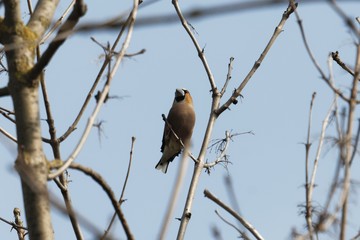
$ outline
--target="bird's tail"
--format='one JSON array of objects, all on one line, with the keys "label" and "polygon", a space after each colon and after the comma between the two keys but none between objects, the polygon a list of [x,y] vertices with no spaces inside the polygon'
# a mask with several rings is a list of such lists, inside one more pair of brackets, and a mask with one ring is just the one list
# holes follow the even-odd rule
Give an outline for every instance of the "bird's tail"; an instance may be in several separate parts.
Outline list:
[{"label": "bird's tail", "polygon": [[167,167],[168,169],[169,162],[167,161],[165,162],[161,160],[163,159],[160,159],[160,160],[155,167],[156,169],[160,170],[164,173],[168,172],[167,171]]}]

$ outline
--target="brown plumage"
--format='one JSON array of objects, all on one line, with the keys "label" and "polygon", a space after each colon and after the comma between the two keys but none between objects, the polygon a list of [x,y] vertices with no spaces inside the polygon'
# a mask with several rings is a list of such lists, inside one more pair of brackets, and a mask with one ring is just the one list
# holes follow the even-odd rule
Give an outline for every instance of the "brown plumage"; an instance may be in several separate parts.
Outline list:
[{"label": "brown plumage", "polygon": [[[184,89],[176,89],[174,101],[172,106],[168,114],[167,120],[172,129],[186,146],[189,145],[193,130],[195,122],[195,115],[192,98],[188,90]],[[161,151],[163,154],[160,160],[157,164],[155,168],[162,171],[166,174],[169,163],[174,160],[175,157],[178,156],[182,149],[182,145],[176,138],[169,127],[165,124],[162,142]]]}]

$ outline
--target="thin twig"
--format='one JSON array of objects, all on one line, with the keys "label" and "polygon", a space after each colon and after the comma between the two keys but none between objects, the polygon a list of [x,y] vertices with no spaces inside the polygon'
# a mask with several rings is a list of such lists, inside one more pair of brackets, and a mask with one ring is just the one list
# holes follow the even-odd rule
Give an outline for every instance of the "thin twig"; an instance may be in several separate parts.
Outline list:
[{"label": "thin twig", "polygon": [[115,195],[112,190],[111,188],[102,177],[102,176],[93,170],[76,163],[72,163],[70,166],[71,169],[75,169],[80,171],[89,176],[97,183],[101,186],[106,193],[110,200],[122,225],[127,237],[127,239],[134,239],[134,237],[130,229],[123,213],[121,209],[120,204],[115,197]]},{"label": "thin twig", "polygon": [[[104,86],[100,97],[92,114],[89,118],[86,126],[82,136],[79,141],[79,142],[72,153],[62,166],[55,172],[49,174],[48,179],[52,179],[58,176],[68,168],[70,164],[74,161],[84,145],[91,130],[94,122],[100,110],[109,91],[111,82],[119,66],[130,43],[138,7],[138,0],[134,0],[134,7],[128,18],[128,32],[121,49],[113,67],[113,68],[108,77],[108,79]],[[126,28],[122,28],[120,32],[124,32]]]},{"label": "thin twig", "polygon": [[17,139],[5,130],[4,129],[0,127],[0,132],[5,136],[11,140],[15,143],[17,143]]},{"label": "thin twig", "polygon": [[231,56],[230,61],[228,65],[228,72],[226,78],[226,80],[223,87],[222,88],[220,92],[220,95],[223,96],[226,91],[227,87],[228,84],[231,79],[231,74],[233,67],[234,58],[232,57]]},{"label": "thin twig", "polygon": [[14,208],[13,212],[15,220],[15,224],[18,226],[22,226],[19,228],[15,228],[17,232],[18,236],[18,239],[21,240],[25,240],[25,235],[28,233],[24,231],[27,230],[22,227],[23,225],[23,221],[22,221],[20,216],[21,214],[21,212],[19,208]]},{"label": "thin twig", "polygon": [[338,15],[343,18],[344,22],[345,22],[349,29],[351,29],[353,33],[354,33],[358,40],[360,40],[360,30],[355,24],[352,18],[348,17],[344,11],[339,7],[335,0],[330,0],[332,1],[328,1]]},{"label": "thin twig", "polygon": [[216,86],[213,74],[212,73],[204,53],[204,49],[201,48],[196,39],[191,28],[190,27],[187,21],[184,17],[181,10],[177,0],[172,0],[172,4],[173,4],[181,22],[184,28],[190,37],[197,51],[198,55],[205,69],[211,86],[211,90],[215,93]]},{"label": "thin twig", "polygon": [[275,30],[264,50],[262,52],[259,58],[257,59],[252,68],[244,79],[239,86],[233,93],[231,97],[219,108],[215,111],[217,115],[219,115],[223,112],[230,107],[231,104],[235,104],[237,103],[237,99],[241,94],[242,91],[250,80],[259,67],[269,51],[277,38],[280,34],[286,22],[289,17],[294,11],[295,10],[297,5],[295,4],[289,4],[289,5],[283,14],[281,20],[275,29]]},{"label": "thin twig", "polygon": [[213,162],[207,163],[204,164],[204,168],[205,168],[209,171],[210,168],[215,166],[216,165],[221,162],[226,162],[226,160],[225,158],[229,144],[230,141],[232,136],[228,131],[225,131],[225,138],[221,140],[222,142],[223,144],[224,142],[222,149],[220,150],[220,154]]},{"label": "thin twig", "polygon": [[[232,179],[230,176],[231,175],[226,175],[225,180],[225,184],[228,195],[230,200],[230,204],[235,211],[239,214],[241,215],[241,213],[238,201],[237,202],[236,194]],[[241,234],[244,239],[246,240],[250,240],[245,231],[242,230],[244,229],[240,229]],[[240,228],[242,228],[244,227],[240,224],[239,223]]]},{"label": "thin twig", "polygon": [[315,158],[313,165],[313,168],[310,181],[308,185],[308,198],[307,202],[311,203],[312,199],[313,189],[315,185],[315,180],[321,152],[322,150],[323,143],[325,138],[325,134],[327,127],[329,123],[329,119],[333,110],[335,104],[335,100],[334,100],[331,105],[323,121],[322,128],[320,135],[319,143],[318,146]]},{"label": "thin twig", "polygon": [[[127,183],[130,173],[131,166],[133,157],[134,145],[136,138],[133,136],[132,138],[130,154],[128,166],[126,175],[122,190],[121,195],[119,199],[120,207],[124,200],[125,199],[123,199]],[[111,220],[108,227],[105,231],[104,234],[101,238],[101,240],[105,240],[114,222],[116,216],[116,212],[115,212],[111,219]]]},{"label": "thin twig", "polygon": [[[76,129],[77,125],[81,119],[82,116],[91,100],[95,90],[103,75],[106,69],[111,67],[110,66],[113,54],[120,41],[126,26],[128,26],[130,18],[128,17],[126,22],[127,24],[122,25],[122,27],[116,39],[112,45],[111,49],[108,51],[109,55],[106,55],[103,65],[102,65],[96,78],[88,93],[84,102],[80,110],[75,119],[71,125],[68,129],[63,135],[59,137],[58,141],[61,142],[63,141]],[[97,99],[97,104],[99,100],[100,99]]]},{"label": "thin twig", "polygon": [[219,199],[212,194],[211,192],[206,189],[204,191],[205,198],[206,197],[208,198],[217,204],[229,213],[239,221],[246,229],[250,231],[255,238],[259,240],[263,240],[264,239],[256,229],[246,220],[237,213],[230,207],[228,206]]},{"label": "thin twig", "polygon": [[[217,1],[218,4],[204,4],[204,7],[194,7],[183,12],[185,19],[194,21],[201,20],[208,18],[212,18],[224,15],[237,14],[246,11],[255,11],[261,9],[267,9],[270,7],[281,7],[289,2],[289,0],[263,0],[261,1],[231,1],[227,2],[221,1]],[[75,31],[78,32],[87,32],[103,30],[116,30],[124,24],[123,15],[121,14],[117,16],[108,18],[108,19],[101,22],[97,21],[89,22],[91,21],[79,25]],[[179,18],[178,18],[177,14],[159,14],[155,13],[154,15],[139,17],[136,24],[137,28],[147,28],[151,26],[168,25],[178,23]],[[301,4],[324,3],[324,0],[302,0]],[[149,2],[152,3],[157,0],[153,1],[146,0],[142,5]],[[354,2],[358,0],[347,0],[347,2]],[[345,0],[341,1],[345,3]]]},{"label": "thin twig", "polygon": [[1,217],[0,216],[0,221],[2,221],[6,223],[12,227],[12,229],[15,229],[17,233],[18,237],[19,240],[24,240],[28,230],[27,228],[23,226],[23,223],[20,217],[20,209],[18,208],[14,208],[13,213],[15,218],[15,222],[12,222],[5,219]]},{"label": "thin twig", "polygon": [[47,40],[55,31],[61,24],[66,15],[68,15],[69,12],[74,5],[76,1],[77,0],[72,0],[72,1],[64,12],[59,18],[53,25],[49,31],[45,34],[39,44],[40,45],[47,41]]},{"label": "thin twig", "polygon": [[313,234],[312,215],[312,205],[309,192],[310,188],[309,181],[309,156],[311,144],[310,140],[310,136],[312,120],[312,111],[315,98],[316,94],[316,92],[314,92],[311,99],[309,113],[308,127],[307,136],[307,141],[305,145],[305,184],[306,210],[305,217],[307,224],[307,228],[308,228],[310,240],[314,239],[313,238]]},{"label": "thin twig", "polygon": [[[212,82],[212,77],[209,77],[209,81],[212,91],[212,99],[211,110],[208,122],[199,155],[198,160],[195,164],[194,171],[192,177],[183,211],[181,218],[181,221],[177,236],[177,240],[183,240],[184,238],[187,226],[190,220],[193,201],[199,181],[201,173],[203,169],[204,165],[204,161],[213,130],[215,122],[219,115],[233,103],[238,100],[230,98],[231,100],[225,108],[218,113],[220,102],[220,95],[219,91],[215,87],[215,82]],[[263,53],[266,54],[271,47],[276,38],[277,35],[280,34],[282,28],[288,18],[293,11],[292,7],[289,6],[283,15],[281,22],[275,30],[276,34],[274,34],[272,38],[271,43],[268,44]],[[177,1],[173,0],[173,3],[181,21],[185,29],[189,34],[189,29],[186,24],[187,23],[183,16],[179,10],[179,6]],[[259,66],[257,65],[251,72],[248,76],[247,80],[240,85],[240,89],[238,94],[236,97],[240,96],[241,91],[249,80],[253,73]],[[262,61],[266,55],[262,55],[259,59]],[[190,34],[191,38],[194,39],[194,35]],[[206,69],[207,64],[203,64]],[[207,69],[204,70],[208,73]],[[198,51],[198,46],[196,46],[196,47]]]},{"label": "thin twig", "polygon": [[332,59],[342,68],[346,71],[353,76],[354,76],[354,74],[353,70],[349,67],[342,61],[341,61],[338,51],[334,52],[331,52]]},{"label": "thin twig", "polygon": [[338,89],[334,86],[334,85],[325,74],[320,65],[317,61],[309,45],[306,37],[304,28],[299,14],[297,10],[295,8],[295,14],[297,21],[301,34],[303,42],[305,46],[307,52],[313,64],[317,70],[320,74],[322,79],[324,80],[334,93],[338,94],[343,100],[348,101],[350,100]]},{"label": "thin twig", "polygon": [[[49,45],[47,49],[44,52],[39,60],[33,68],[32,68],[27,77],[32,81],[34,81],[41,73],[48,64],[59,48],[65,41],[68,38],[63,38],[59,39],[55,38]],[[59,30],[58,35],[60,35],[66,32],[72,31],[78,22],[81,17],[85,15],[86,11],[86,6],[83,0],[77,0],[72,12],[68,18]]]},{"label": "thin twig", "polygon": [[247,240],[251,240],[249,238],[245,237],[244,236],[244,232],[242,231],[233,224],[220,215],[220,214],[216,209],[215,212],[220,219],[227,224],[233,228],[240,234],[240,238]]}]

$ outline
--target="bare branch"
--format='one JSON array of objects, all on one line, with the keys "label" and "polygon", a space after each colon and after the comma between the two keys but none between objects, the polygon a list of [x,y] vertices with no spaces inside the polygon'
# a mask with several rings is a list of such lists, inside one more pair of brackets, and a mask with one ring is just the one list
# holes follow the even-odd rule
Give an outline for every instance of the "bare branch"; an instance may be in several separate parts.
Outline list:
[{"label": "bare branch", "polygon": [[348,101],[350,100],[339,90],[339,88],[338,90],[326,75],[320,66],[311,50],[306,37],[304,28],[302,24],[302,21],[296,9],[295,10],[295,14],[300,30],[304,45],[309,56],[315,67],[320,74],[321,78],[324,80],[334,93],[338,94],[343,100]]},{"label": "bare branch", "polygon": [[345,147],[344,170],[344,181],[342,195],[341,199],[343,203],[342,208],[342,212],[340,228],[340,240],[345,240],[346,227],[347,223],[348,205],[348,200],[350,185],[350,181],[351,179],[350,174],[350,170],[351,164],[350,166],[352,155],[352,138],[354,121],[355,115],[355,111],[357,102],[358,86],[358,81],[360,74],[360,44],[358,43],[357,47],[355,67],[355,73],[353,79],[351,91],[350,95],[350,99],[348,102],[348,109],[347,128],[345,138],[345,142],[344,149]]},{"label": "bare branch", "polygon": [[[229,176],[231,175],[226,175],[225,178],[225,184],[229,199],[230,199],[230,204],[235,211],[239,214],[241,215],[240,208],[239,204],[236,197],[236,192],[233,183],[232,178]],[[239,224],[240,227],[239,227],[242,234],[242,237],[246,240],[250,240],[245,231],[242,230],[243,226],[240,222]]]},{"label": "bare branch", "polygon": [[[74,161],[77,156],[85,143],[90,132],[94,122],[104,102],[105,98],[109,91],[111,82],[121,62],[130,43],[130,38],[131,40],[134,25],[136,17],[138,6],[138,1],[134,0],[134,7],[129,16],[128,21],[128,32],[123,44],[121,50],[118,55],[112,70],[109,74],[108,79],[104,86],[99,100],[96,105],[95,109],[94,109],[92,114],[89,118],[85,129],[82,136],[79,141],[78,145],[75,148],[73,152],[65,162],[58,170],[54,172],[49,174],[48,179],[52,179],[58,176],[68,168],[70,164]],[[120,37],[126,28],[122,28],[119,34]]]},{"label": "bare branch", "polygon": [[80,171],[89,176],[97,183],[101,186],[106,193],[110,200],[122,225],[127,237],[127,239],[134,239],[134,238],[133,234],[132,234],[127,222],[121,209],[120,204],[116,199],[114,194],[111,188],[110,187],[102,177],[101,175],[97,173],[93,170],[76,163],[72,163],[70,166],[71,169],[75,169]]},{"label": "bare branch", "polygon": [[25,232],[26,228],[23,228],[23,222],[20,217],[21,213],[19,208],[14,208],[13,212],[15,220],[15,224],[21,227],[17,227],[15,228],[16,230],[18,235],[18,239],[21,240],[25,240],[25,236],[27,233]]},{"label": "bare branch", "polygon": [[55,31],[61,24],[66,15],[68,15],[68,14],[71,9],[75,4],[76,0],[72,0],[72,1],[64,12],[60,17],[53,25],[49,31],[45,34],[39,44],[40,45],[44,43]]},{"label": "bare branch", "polygon": [[0,97],[7,96],[11,95],[10,94],[8,87],[6,86],[7,87],[0,88]]},{"label": "bare branch", "polygon": [[233,224],[220,215],[220,214],[216,209],[215,212],[220,219],[228,225],[235,229],[240,235],[240,238],[246,239],[247,240],[251,240],[247,237],[244,237],[244,232],[242,231]]},{"label": "bare branch", "polygon": [[184,17],[181,10],[177,0],[172,0],[172,4],[173,4],[180,20],[184,28],[190,37],[197,51],[198,55],[198,56],[201,60],[205,69],[211,86],[211,90],[215,93],[215,91],[217,88],[215,82],[214,77],[209,66],[206,58],[204,53],[204,49],[201,48],[198,43],[187,21]]},{"label": "bare branch", "polygon": [[359,28],[355,25],[354,19],[352,19],[346,15],[344,11],[339,7],[335,0],[330,0],[332,1],[328,1],[338,15],[343,18],[344,21],[350,30],[354,33],[358,40],[359,42],[360,40],[360,32]]},{"label": "bare branch", "polygon": [[20,19],[22,19],[20,7],[20,1],[18,0],[5,0],[3,1],[5,8],[5,16],[4,20],[6,25],[11,26],[15,26],[23,20]]},{"label": "bare branch", "polygon": [[11,122],[15,124],[16,122],[14,119],[9,116],[10,115],[14,115],[14,113],[4,108],[0,107],[0,114],[2,115]]},{"label": "bare branch", "polygon": [[20,216],[20,209],[18,208],[14,208],[13,212],[15,220],[15,222],[12,222],[5,219],[1,217],[0,216],[0,221],[2,221],[8,224],[8,225],[12,226],[12,229],[15,229],[18,235],[18,239],[20,240],[24,240],[27,233],[28,232],[24,232],[28,230],[27,228],[23,226],[23,223]]},{"label": "bare branch", "polygon": [[255,238],[259,240],[263,240],[264,239],[256,229],[246,220],[237,213],[231,208],[225,204],[219,199],[212,194],[211,192],[206,189],[204,191],[205,198],[206,197],[208,198],[217,204],[229,213],[239,221],[246,229],[250,231]]},{"label": "bare branch", "polygon": [[[232,1],[225,3],[218,1],[219,3],[212,6],[200,7],[194,7],[183,12],[184,18],[188,20],[200,20],[208,18],[215,17],[227,14],[233,14],[245,11],[251,11],[271,7],[281,7],[289,2],[289,0],[263,0],[259,1]],[[76,31],[81,32],[98,31],[99,29],[106,30],[116,30],[124,24],[123,15],[112,17],[102,22],[89,22],[79,25]],[[173,24],[177,24],[179,19],[177,14],[156,14],[149,16],[139,17],[136,24],[136,28]],[[301,3],[304,4],[323,3],[325,0],[302,0]],[[354,2],[358,0],[347,0],[347,2]],[[156,0],[150,2],[151,3],[156,2]],[[149,2],[145,1],[143,5]],[[343,3],[346,0],[342,0]]]},{"label": "bare branch", "polygon": [[[36,5],[35,9],[31,15],[30,19],[27,25],[37,36],[39,38],[41,38],[47,29],[50,24],[57,6],[59,2],[59,0],[49,1],[43,0],[39,0]],[[39,40],[41,39],[37,39],[37,41]]]},{"label": "bare branch", "polygon": [[17,139],[5,130],[4,129],[0,127],[0,132],[5,136],[11,140],[15,143],[17,143]]},{"label": "bare branch", "polygon": [[[132,138],[130,154],[129,162],[127,171],[120,198],[119,199],[120,206],[125,201],[123,197],[124,197],[125,190],[130,173],[131,166],[133,157],[134,145],[136,138],[133,136]],[[105,240],[108,234],[109,233],[116,216],[116,211],[113,215],[108,227],[104,233],[104,234],[101,238],[101,240]]]},{"label": "bare branch", "polygon": [[233,68],[233,64],[234,58],[232,57],[231,56],[230,61],[228,65],[228,72],[226,78],[226,80],[223,87],[220,92],[221,97],[223,96],[226,90],[228,84],[231,79],[231,73]]},{"label": "bare branch", "polygon": [[211,171],[209,169],[214,166],[221,162],[226,162],[226,154],[227,150],[230,140],[233,135],[229,135],[231,134],[227,131],[225,133],[225,138],[220,140],[222,145],[220,150],[219,148],[220,154],[213,162],[204,164],[204,168],[207,168],[207,171]]},{"label": "bare branch", "polygon": [[242,91],[245,87],[262,62],[271,48],[275,41],[282,31],[283,28],[286,22],[289,17],[294,11],[295,10],[297,5],[295,4],[291,4],[291,2],[283,14],[280,22],[276,28],[268,43],[263,51],[260,56],[254,64],[252,68],[239,86],[233,93],[231,97],[219,108],[215,111],[217,115],[219,115],[223,112],[230,107],[231,104],[235,104],[237,103],[237,99],[241,94]]},{"label": "bare branch", "polygon": [[[28,75],[28,79],[33,80],[37,78],[48,64],[56,52],[59,48],[65,41],[69,35],[60,39],[55,38],[49,45],[37,63],[33,68]],[[82,0],[78,0],[74,6],[73,11],[65,22],[59,30],[58,35],[62,35],[65,32],[71,32],[81,17],[85,15],[86,11],[86,6]],[[35,9],[33,17],[37,13],[37,9]],[[30,19],[29,26],[33,22]],[[40,1],[43,2],[45,1]]]},{"label": "bare branch", "polygon": [[329,123],[329,119],[331,114],[332,113],[335,102],[335,100],[334,100],[331,105],[324,120],[323,121],[322,128],[320,136],[319,142],[315,159],[311,177],[310,181],[308,185],[308,194],[307,198],[308,198],[307,202],[311,203],[312,199],[313,189],[315,185],[315,179],[316,177],[319,160],[322,149],[323,143],[325,138],[325,134],[327,127]]},{"label": "bare branch", "polygon": [[346,71],[353,76],[354,76],[354,74],[353,70],[348,67],[345,63],[341,61],[338,51],[334,52],[331,52],[332,59],[342,68]]},{"label": "bare branch", "polygon": [[312,205],[309,192],[310,188],[309,181],[309,156],[311,144],[310,141],[310,136],[312,120],[312,111],[315,98],[316,94],[316,92],[312,93],[312,98],[310,104],[309,117],[308,124],[307,141],[305,145],[305,183],[306,211],[305,216],[309,233],[310,240],[314,239],[313,238],[312,214]]},{"label": "bare branch", "polygon": [[[239,87],[239,92],[236,92],[235,98],[231,97],[228,103],[223,105],[219,111],[220,98],[220,94],[216,87],[214,82],[212,76],[208,74],[209,79],[212,90],[212,98],[211,111],[208,122],[203,141],[199,155],[198,160],[195,164],[194,170],[187,197],[183,211],[180,226],[178,232],[177,239],[180,240],[184,239],[186,228],[190,220],[193,201],[201,173],[204,166],[204,159],[206,155],[207,148],[209,144],[214,126],[216,120],[219,115],[233,103],[235,102],[241,91],[249,80],[253,73],[259,66],[259,64],[264,58],[266,54],[269,50],[276,38],[280,33],[283,26],[290,15],[293,11],[293,8],[290,4],[283,15],[282,19],[277,27],[273,36],[260,57],[255,67],[251,71],[248,76]],[[173,4],[186,31],[190,36],[198,52],[202,53],[202,51],[199,51],[199,47],[195,39],[188,26],[186,21],[180,11],[178,3],[176,0],[173,0]],[[202,61],[207,73],[211,73],[208,68],[208,64],[204,64],[204,57],[201,53],[199,57],[200,57]]]}]

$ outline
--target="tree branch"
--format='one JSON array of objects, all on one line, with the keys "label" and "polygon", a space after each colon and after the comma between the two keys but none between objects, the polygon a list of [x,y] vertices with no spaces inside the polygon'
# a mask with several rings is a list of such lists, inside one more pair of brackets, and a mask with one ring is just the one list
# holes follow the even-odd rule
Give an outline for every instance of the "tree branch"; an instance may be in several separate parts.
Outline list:
[{"label": "tree branch", "polygon": [[197,51],[199,57],[205,69],[211,86],[211,89],[214,93],[216,89],[215,81],[213,75],[209,66],[206,58],[204,54],[204,49],[201,49],[187,21],[184,17],[178,3],[178,0],[172,0],[172,4],[173,4],[177,13],[182,24],[182,25],[190,37]]},{"label": "tree branch", "polygon": [[302,24],[302,21],[298,13],[295,8],[295,14],[300,30],[303,42],[305,46],[307,52],[309,56],[315,67],[319,73],[321,77],[334,93],[338,94],[343,100],[348,101],[350,100],[340,91],[340,90],[336,88],[330,80],[325,74],[321,67],[317,61],[313,53],[312,52],[310,47],[307,41],[304,28]]},{"label": "tree branch", "polygon": [[292,4],[290,3],[285,11],[282,16],[282,18],[280,22],[276,28],[268,43],[263,51],[260,56],[254,64],[252,68],[245,78],[239,86],[233,93],[231,97],[219,108],[215,110],[215,114],[219,115],[223,112],[230,107],[231,104],[235,104],[237,103],[237,99],[241,94],[242,91],[250,80],[264,59],[277,38],[280,34],[287,20],[292,13],[293,13],[297,6],[297,4]]},{"label": "tree branch", "polygon": [[76,163],[72,163],[70,166],[71,169],[75,169],[80,171],[89,176],[97,183],[101,186],[109,198],[124,229],[127,239],[133,240],[135,238],[134,237],[130,229],[123,213],[121,209],[120,204],[117,200],[111,188],[102,177],[102,176],[93,170]]},{"label": "tree branch", "polygon": [[[114,65],[110,73],[101,93],[100,97],[92,114],[89,118],[87,124],[83,133],[77,145],[70,156],[60,168],[56,171],[48,175],[48,179],[52,179],[58,176],[67,169],[70,165],[75,159],[80,152],[85,143],[90,132],[93,126],[93,124],[100,110],[109,91],[111,82],[121,62],[130,43],[132,35],[138,7],[138,0],[134,0],[134,6],[128,18],[128,32],[121,49],[118,55]],[[122,28],[119,34],[120,37],[126,28]]]},{"label": "tree branch", "polygon": [[[133,157],[134,145],[136,138],[134,137],[132,137],[131,147],[130,154],[129,162],[127,171],[121,194],[120,199],[119,197],[119,202],[120,206],[125,201],[123,197],[124,197],[125,189],[127,185],[128,178],[129,178],[132,161]],[[108,227],[101,238],[101,240],[105,240],[108,234],[109,233],[114,221],[116,216],[116,211],[113,215]]]},{"label": "tree branch", "polygon": [[332,59],[342,68],[346,71],[353,76],[354,76],[354,74],[353,70],[348,67],[345,63],[341,61],[338,51],[334,52],[331,52]]},{"label": "tree branch", "polygon": [[[78,22],[81,17],[85,15],[86,11],[86,6],[82,0],[77,0],[75,4],[72,12],[68,18],[59,30],[57,35],[62,37],[60,38],[55,37],[55,38],[49,45],[37,63],[33,68],[28,75],[28,79],[32,80],[36,79],[48,64],[56,52],[59,48],[65,41],[70,34],[70,33]],[[33,17],[30,19],[29,26],[33,25],[34,19],[36,19],[37,7],[34,12]],[[64,38],[63,33],[67,33]],[[40,1],[43,2],[48,2],[46,1]]]},{"label": "tree branch", "polygon": [[307,136],[307,140],[305,146],[305,195],[306,203],[305,218],[307,223],[307,227],[309,232],[309,236],[310,240],[314,239],[313,238],[313,234],[312,215],[312,202],[311,202],[309,190],[310,190],[309,179],[309,159],[310,149],[312,144],[310,141],[310,136],[312,120],[312,113],[314,101],[316,96],[316,92],[314,92],[311,99],[309,112],[308,127]]},{"label": "tree branch", "polygon": [[263,240],[264,239],[256,229],[246,220],[237,213],[230,207],[225,204],[219,199],[212,194],[211,192],[206,189],[204,191],[205,198],[206,197],[208,198],[217,204],[229,213],[239,221],[246,229],[250,231],[255,238],[259,240]]}]

